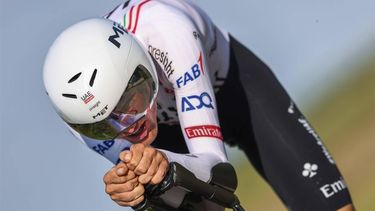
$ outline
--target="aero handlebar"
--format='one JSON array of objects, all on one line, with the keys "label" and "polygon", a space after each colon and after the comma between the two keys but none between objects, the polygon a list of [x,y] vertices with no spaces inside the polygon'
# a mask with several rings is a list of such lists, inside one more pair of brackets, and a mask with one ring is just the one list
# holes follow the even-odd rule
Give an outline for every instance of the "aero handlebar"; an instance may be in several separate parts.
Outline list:
[{"label": "aero handlebar", "polygon": [[[237,185],[237,181],[235,173],[233,168],[230,164],[226,163],[220,163],[213,167],[211,184],[202,181],[195,177],[195,175],[181,165],[173,161],[170,165],[169,170],[166,176],[163,181],[159,184],[155,186],[146,186],[145,199],[143,202],[132,208],[138,211],[153,210],[152,205],[149,204],[149,198],[160,195],[171,188],[175,186],[181,187],[195,194],[196,194],[227,208],[231,208],[236,211],[241,211],[245,210],[241,206],[239,200],[234,193],[233,193]],[[223,181],[221,176],[215,176],[215,174],[223,174],[227,175],[228,171],[230,176],[233,176],[227,181]],[[222,179],[220,181],[212,181],[216,178]],[[223,170],[225,172],[219,172]]]}]

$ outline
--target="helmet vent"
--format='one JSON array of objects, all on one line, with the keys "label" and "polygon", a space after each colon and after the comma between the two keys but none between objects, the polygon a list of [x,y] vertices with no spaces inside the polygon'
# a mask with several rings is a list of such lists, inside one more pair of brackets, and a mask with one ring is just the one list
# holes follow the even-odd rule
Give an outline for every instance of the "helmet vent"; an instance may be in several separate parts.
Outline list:
[{"label": "helmet vent", "polygon": [[68,82],[69,83],[71,83],[78,79],[82,72],[79,72],[79,73],[73,76]]},{"label": "helmet vent", "polygon": [[77,96],[73,94],[63,94],[61,95],[68,98],[72,98],[77,99]]},{"label": "helmet vent", "polygon": [[92,75],[90,80],[89,85],[92,87],[94,83],[97,71],[97,69],[95,69]]}]

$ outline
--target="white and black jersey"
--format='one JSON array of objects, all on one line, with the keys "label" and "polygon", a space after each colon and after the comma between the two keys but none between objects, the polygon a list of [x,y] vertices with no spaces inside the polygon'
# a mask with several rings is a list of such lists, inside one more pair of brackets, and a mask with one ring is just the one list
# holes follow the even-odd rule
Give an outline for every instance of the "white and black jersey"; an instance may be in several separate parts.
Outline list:
[{"label": "white and black jersey", "polygon": [[[130,33],[134,35],[149,53],[156,64],[160,86],[157,98],[159,133],[153,145],[164,152],[170,161],[176,161],[190,170],[199,178],[205,181],[209,181],[211,168],[216,164],[227,160],[223,142],[238,146],[246,155],[260,174],[271,186],[290,210],[335,210],[351,202],[350,196],[344,181],[333,159],[319,137],[282,87],[270,69],[249,50],[227,33],[217,27],[203,11],[189,1],[177,0],[131,0],[119,5],[104,17],[119,23]],[[131,143],[124,140],[109,140],[100,142],[81,136],[72,131],[89,147],[114,163],[118,163],[118,156],[121,151],[130,147]],[[175,200],[180,193],[175,192],[164,198],[166,202],[178,206],[179,200]],[[224,210],[220,206],[209,210]]]}]

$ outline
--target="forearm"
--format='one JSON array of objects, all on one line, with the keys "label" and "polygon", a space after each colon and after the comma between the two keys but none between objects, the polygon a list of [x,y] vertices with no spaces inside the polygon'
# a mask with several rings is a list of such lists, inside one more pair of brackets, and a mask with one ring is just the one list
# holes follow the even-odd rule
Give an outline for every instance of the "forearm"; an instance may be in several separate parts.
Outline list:
[{"label": "forearm", "polygon": [[221,153],[211,153],[213,152],[205,153],[180,154],[161,149],[157,149],[163,152],[167,157],[169,162],[176,162],[182,165],[190,171],[193,172],[196,177],[201,180],[206,182],[210,180],[211,176],[211,170],[214,165],[221,162],[228,162],[227,158],[226,158],[225,154]]}]

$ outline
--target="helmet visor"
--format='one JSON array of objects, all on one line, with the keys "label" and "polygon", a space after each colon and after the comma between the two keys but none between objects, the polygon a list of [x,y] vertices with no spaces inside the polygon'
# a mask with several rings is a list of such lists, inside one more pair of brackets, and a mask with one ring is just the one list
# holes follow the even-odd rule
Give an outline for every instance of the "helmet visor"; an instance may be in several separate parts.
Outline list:
[{"label": "helmet visor", "polygon": [[129,81],[128,84],[119,101],[108,117],[98,122],[86,124],[76,124],[68,123],[71,127],[79,133],[90,138],[101,140],[108,140],[116,138],[121,133],[134,124],[146,115],[148,110],[151,108],[156,96],[156,83],[148,70],[140,64],[134,72]]}]

